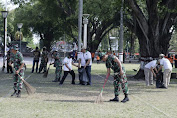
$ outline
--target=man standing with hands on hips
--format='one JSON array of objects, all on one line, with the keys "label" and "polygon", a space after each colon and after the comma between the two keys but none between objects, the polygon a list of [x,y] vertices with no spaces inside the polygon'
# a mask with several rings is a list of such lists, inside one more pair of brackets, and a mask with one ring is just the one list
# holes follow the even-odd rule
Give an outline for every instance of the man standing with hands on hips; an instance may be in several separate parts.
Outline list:
[{"label": "man standing with hands on hips", "polygon": [[91,53],[90,52],[86,50],[86,47],[82,47],[81,51],[83,54],[83,59],[85,60],[85,64],[84,67],[86,71],[88,79],[87,85],[91,85],[92,84],[91,81],[91,70],[92,60]]},{"label": "man standing with hands on hips", "polygon": [[14,80],[14,85],[13,89],[14,87],[14,93],[10,96],[14,96],[16,93],[17,97],[21,97],[21,91],[23,82],[22,81],[20,77],[20,75],[23,79],[24,77],[24,67],[23,69],[24,65],[24,62],[22,53],[18,51],[18,45],[13,45],[11,48],[11,52],[13,53],[13,57],[10,59],[9,66],[13,66],[11,65],[13,62],[14,69],[13,82]]}]

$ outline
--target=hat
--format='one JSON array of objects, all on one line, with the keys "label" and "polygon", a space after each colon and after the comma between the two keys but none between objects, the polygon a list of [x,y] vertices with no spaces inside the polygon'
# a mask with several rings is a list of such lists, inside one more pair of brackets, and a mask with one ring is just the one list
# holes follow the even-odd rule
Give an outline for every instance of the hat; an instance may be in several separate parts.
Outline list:
[{"label": "hat", "polygon": [[101,53],[100,58],[102,61],[103,57],[107,54],[105,53]]},{"label": "hat", "polygon": [[166,55],[162,54],[159,54],[159,57],[164,57]]},{"label": "hat", "polygon": [[18,50],[18,44],[14,44],[16,45],[12,45],[11,48],[11,49]]},{"label": "hat", "polygon": [[85,45],[84,47],[83,45],[82,49],[86,49]]},{"label": "hat", "polygon": [[68,55],[69,57],[73,57],[73,53],[71,52],[69,52]]}]

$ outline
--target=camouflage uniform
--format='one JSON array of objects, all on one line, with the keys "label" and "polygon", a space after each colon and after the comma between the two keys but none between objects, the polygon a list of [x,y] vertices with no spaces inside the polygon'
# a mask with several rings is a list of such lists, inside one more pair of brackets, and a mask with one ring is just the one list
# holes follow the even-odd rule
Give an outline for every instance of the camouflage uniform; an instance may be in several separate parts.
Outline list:
[{"label": "camouflage uniform", "polygon": [[[54,54],[53,55],[54,60],[55,59],[54,63],[54,67],[56,67],[56,68],[55,72],[56,76],[54,81],[60,81],[61,76],[62,72],[62,61],[58,52]],[[57,59],[58,58],[60,59]]]},{"label": "camouflage uniform", "polygon": [[106,66],[107,68],[111,68],[114,72],[114,90],[115,96],[118,96],[120,93],[121,85],[122,87],[123,93],[126,95],[128,95],[128,85],[127,78],[126,76],[124,67],[122,67],[122,70],[124,74],[122,75],[124,76],[120,76],[120,69],[117,63],[116,61],[115,63],[114,59],[117,57],[113,55],[109,55],[106,61]]},{"label": "camouflage uniform", "polygon": [[[14,90],[18,91],[16,90],[21,90],[22,89],[22,85],[23,83],[19,76],[16,74],[15,75],[15,71],[17,71],[20,67],[23,62],[24,64],[23,60],[24,62],[23,57],[23,56],[21,52],[17,51],[17,52],[15,55],[14,53],[10,60],[10,62],[13,62],[14,68],[15,69],[13,77],[14,84],[14,88],[13,86]],[[23,79],[24,77],[24,69],[22,68],[19,73],[19,74]]]},{"label": "camouflage uniform", "polygon": [[10,67],[8,63],[11,61],[10,60],[12,54],[11,54],[9,50],[7,53],[7,73],[11,72],[12,74],[13,72],[11,65]]},{"label": "camouflage uniform", "polygon": [[39,70],[39,74],[44,68],[44,72],[46,72],[47,68],[48,57],[48,53],[45,49],[45,51],[43,51],[41,57],[41,61]]}]

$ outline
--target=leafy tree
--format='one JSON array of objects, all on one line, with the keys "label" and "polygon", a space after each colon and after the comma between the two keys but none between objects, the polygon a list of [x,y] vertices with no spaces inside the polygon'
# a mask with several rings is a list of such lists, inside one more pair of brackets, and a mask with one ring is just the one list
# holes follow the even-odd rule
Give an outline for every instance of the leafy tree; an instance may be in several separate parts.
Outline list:
[{"label": "leafy tree", "polygon": [[[20,8],[20,9],[25,8],[24,11],[28,11],[27,10],[30,9],[25,7],[27,4],[33,8],[29,10],[29,12],[20,12],[19,15],[25,14],[29,16],[31,12],[36,10],[38,6],[39,7],[40,11],[40,13],[36,12],[33,12],[33,17],[31,18],[35,19],[35,22],[31,22],[31,25],[38,21],[39,18],[34,17],[34,16],[38,16],[39,13],[40,15],[41,24],[32,29],[34,30],[32,31],[37,31],[44,43],[46,40],[41,33],[42,31],[39,32],[39,30],[43,30],[44,28],[41,28],[43,23],[45,25],[50,22],[48,21],[53,21],[55,25],[52,25],[57,28],[56,24],[61,26],[57,26],[62,29],[54,29],[63,32],[67,35],[74,39],[74,41],[77,41],[77,21],[78,11],[77,7],[78,5],[78,1],[76,0],[55,0],[51,2],[50,0],[31,0],[30,3],[25,3],[25,0],[11,0],[15,3],[19,3],[21,7]],[[84,1],[84,13],[88,13],[91,14],[89,18],[88,33],[88,45],[91,51],[95,51],[101,41],[112,28],[114,28],[115,24],[119,24],[118,20],[119,16],[116,12],[119,12],[119,8],[114,4],[118,4],[117,3],[110,0],[105,1],[101,0],[91,0],[87,1]],[[54,31],[53,31],[49,33],[51,36]],[[48,20],[46,23],[45,21],[47,16]],[[26,17],[22,17],[24,18],[23,19],[27,19]],[[16,17],[17,18],[22,19],[22,18]],[[27,18],[31,20],[30,21],[33,19]],[[40,29],[35,29],[35,28],[39,28]],[[45,15],[45,17],[41,16]],[[44,44],[48,44],[50,43],[46,43]]]},{"label": "leafy tree", "polygon": [[[130,18],[129,19],[127,15],[127,19],[125,22],[126,26],[128,26],[131,31],[135,33],[139,40],[140,48],[140,53],[142,62],[149,61],[150,57],[157,58],[160,53],[168,54],[167,53],[168,49],[170,45],[169,44],[172,34],[172,29],[177,20],[177,14],[176,10],[177,6],[177,1],[175,0],[140,0],[142,1],[134,0],[125,0],[126,5],[128,6],[127,11],[127,12],[131,14]],[[143,74],[142,67],[139,72],[136,77],[138,77],[136,78],[142,77]],[[136,30],[132,30],[136,28]]]},{"label": "leafy tree", "polygon": [[[141,4],[135,0],[125,0],[125,3],[128,3],[128,7],[130,8],[129,13],[133,16],[137,23],[133,23],[131,19],[130,20],[126,20],[126,25],[135,33],[139,40],[140,46],[140,53],[142,57],[147,57],[145,58],[152,57],[158,57],[158,54],[162,53],[166,54],[168,50],[169,46],[169,42],[171,38],[172,34],[172,30],[171,29],[177,19],[177,14],[176,9],[177,1],[175,0],[167,0],[169,1],[163,0],[141,0],[141,1],[145,8],[144,9],[140,8]],[[134,31],[133,30],[132,28],[133,28],[136,27],[136,31]]]},{"label": "leafy tree", "polygon": [[[35,1],[32,5],[32,3],[27,3],[20,7],[21,8],[16,9],[15,18],[15,23],[20,22],[21,22],[24,24],[23,27],[23,31],[24,35],[28,36],[32,36],[32,33],[34,33],[38,34],[43,42],[44,46],[46,46],[49,51],[51,44],[51,42],[55,40],[61,36],[62,36],[62,30],[60,30],[61,26],[60,25],[62,24],[58,23],[60,20],[61,19],[56,20],[55,13],[60,13],[56,11],[58,10],[50,9],[48,8],[47,4],[43,4],[43,3],[39,1]],[[49,13],[49,9],[50,11],[52,13]]]}]

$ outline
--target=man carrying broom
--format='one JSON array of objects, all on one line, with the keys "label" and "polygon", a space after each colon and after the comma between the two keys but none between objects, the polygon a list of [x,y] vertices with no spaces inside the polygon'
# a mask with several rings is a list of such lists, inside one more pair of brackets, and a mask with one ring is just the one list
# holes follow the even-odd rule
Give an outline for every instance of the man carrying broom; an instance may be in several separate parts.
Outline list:
[{"label": "man carrying broom", "polygon": [[105,55],[104,56],[102,60],[105,61],[107,70],[107,75],[106,77],[108,78],[110,74],[110,67],[114,72],[114,89],[115,97],[114,99],[110,99],[110,101],[114,101],[119,102],[119,100],[118,95],[119,97],[121,86],[123,91],[123,92],[125,96],[125,97],[121,102],[125,103],[125,102],[129,101],[128,94],[128,85],[126,76],[124,68],[123,68],[121,63],[117,57],[111,54],[113,53],[110,51]]},{"label": "man carrying broom", "polygon": [[56,75],[55,79],[51,82],[60,82],[60,80],[62,72],[62,62],[60,54],[59,56],[59,51],[58,53],[56,48],[55,50],[54,48],[52,58],[56,59],[55,60],[54,63],[50,63],[50,65],[54,64],[54,67],[56,67],[55,73]]},{"label": "man carrying broom", "polygon": [[11,59],[10,58],[9,66],[13,66],[11,65],[13,62],[14,69],[13,82],[14,80],[14,85],[13,89],[14,87],[14,92],[11,96],[17,95],[17,97],[21,97],[21,91],[23,82],[22,81],[20,77],[20,75],[23,79],[24,77],[24,68],[23,68],[24,66],[23,57],[22,53],[18,51],[18,45],[14,45],[11,47],[11,51],[13,55]]}]

